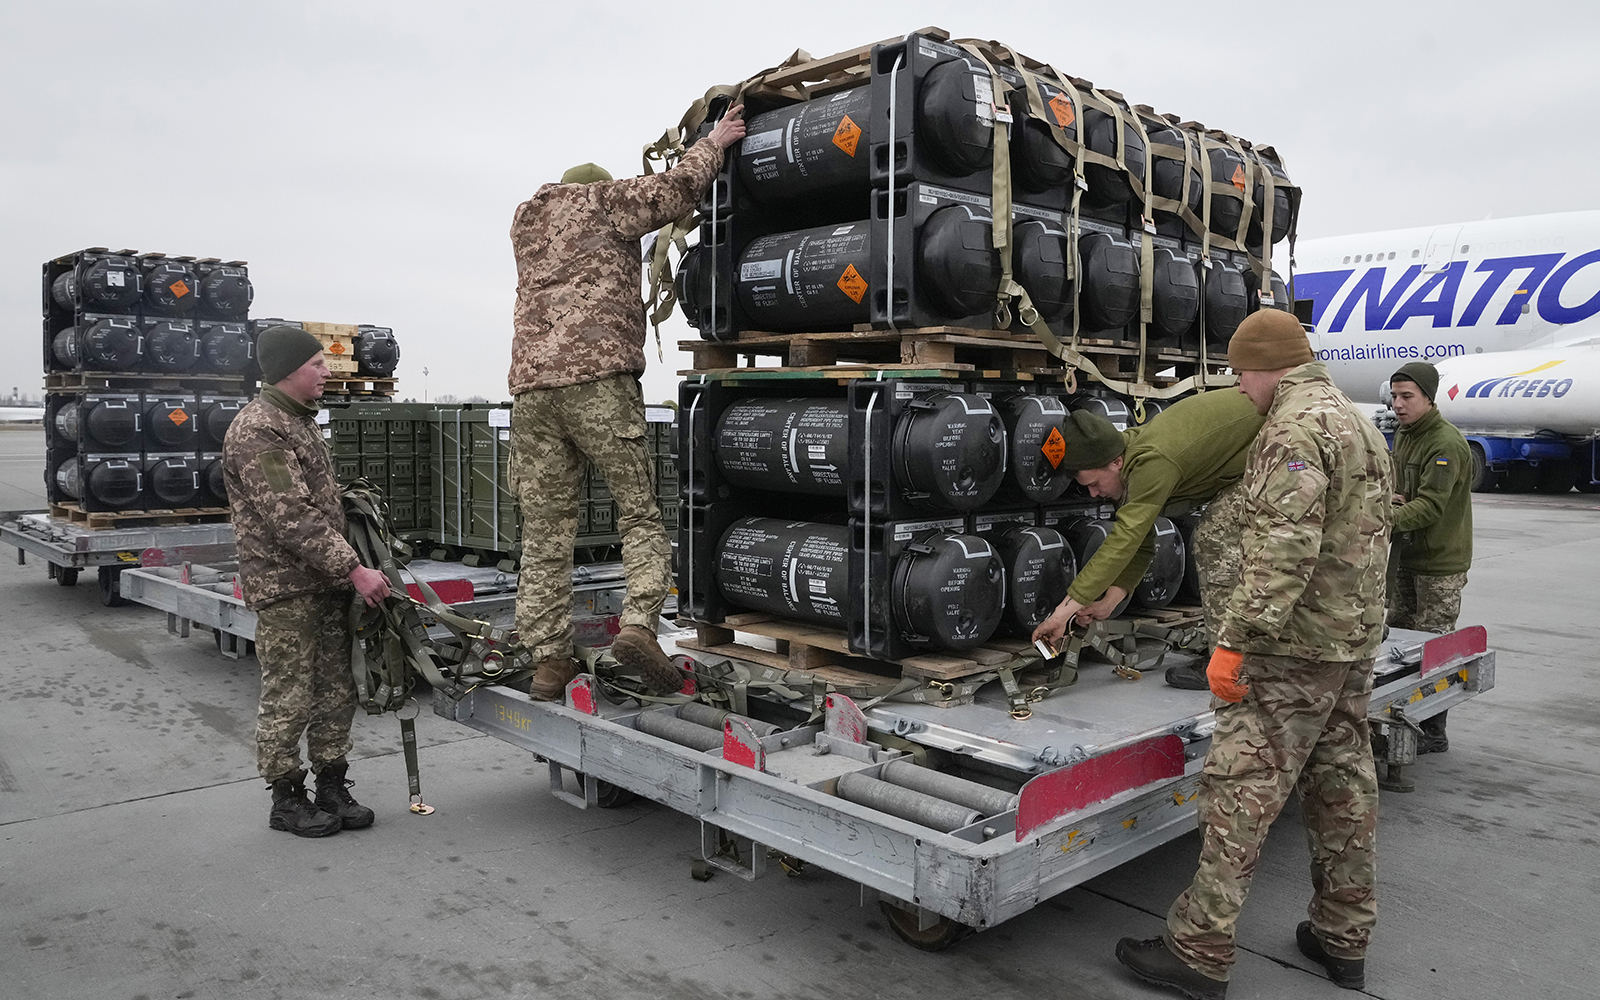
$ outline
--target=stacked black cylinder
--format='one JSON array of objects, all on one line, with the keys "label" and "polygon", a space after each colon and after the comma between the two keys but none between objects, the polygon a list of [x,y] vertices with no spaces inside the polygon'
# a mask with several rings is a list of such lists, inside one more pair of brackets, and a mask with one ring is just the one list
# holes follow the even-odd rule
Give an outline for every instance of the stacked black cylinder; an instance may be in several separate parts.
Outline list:
[{"label": "stacked black cylinder", "polygon": [[245,263],[91,248],[46,262],[43,267],[44,361],[46,376],[46,494],[50,502],[96,513],[222,507],[228,502],[220,464],[223,435],[254,387],[254,343],[247,317],[253,294]]},{"label": "stacked black cylinder", "polygon": [[[688,382],[680,388],[680,483],[683,506],[677,567],[680,609],[687,617],[713,625],[741,612],[761,612],[844,629],[852,652],[879,659],[899,659],[925,652],[967,652],[997,636],[1024,638],[1061,602],[1080,565],[1071,532],[1108,514],[1108,508],[1082,492],[1063,465],[1066,398],[1019,381],[859,380],[843,386],[799,379],[763,384]],[[1176,592],[1177,584],[1161,576],[1146,606],[1164,606]]]},{"label": "stacked black cylinder", "polygon": [[[699,243],[681,261],[675,289],[689,322],[708,340],[731,340],[743,331],[794,332],[947,326],[993,330],[1003,268],[991,234],[997,184],[1011,208],[1011,271],[1054,336],[1084,336],[1140,344],[1194,350],[1204,340],[1221,348],[1247,313],[1265,304],[1288,308],[1287,293],[1270,269],[1270,246],[1292,235],[1300,198],[1274,151],[1154,111],[991,45],[965,47],[931,34],[874,47],[863,83],[790,104],[753,90],[745,96],[750,127],[700,208]],[[996,135],[1005,137],[1005,161],[996,173]],[[1012,310],[1011,327],[1022,333],[1027,318]]]}]

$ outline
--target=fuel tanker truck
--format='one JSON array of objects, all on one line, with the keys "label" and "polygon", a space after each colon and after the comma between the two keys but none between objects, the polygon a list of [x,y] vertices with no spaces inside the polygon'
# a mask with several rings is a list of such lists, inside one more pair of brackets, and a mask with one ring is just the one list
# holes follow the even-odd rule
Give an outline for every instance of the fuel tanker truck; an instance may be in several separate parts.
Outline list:
[{"label": "fuel tanker truck", "polygon": [[1442,415],[1461,430],[1469,442],[1474,462],[1474,491],[1500,489],[1510,492],[1568,492],[1575,486],[1583,492],[1600,492],[1600,344],[1563,349],[1542,349],[1463,356],[1439,362],[1440,382],[1436,403]]}]

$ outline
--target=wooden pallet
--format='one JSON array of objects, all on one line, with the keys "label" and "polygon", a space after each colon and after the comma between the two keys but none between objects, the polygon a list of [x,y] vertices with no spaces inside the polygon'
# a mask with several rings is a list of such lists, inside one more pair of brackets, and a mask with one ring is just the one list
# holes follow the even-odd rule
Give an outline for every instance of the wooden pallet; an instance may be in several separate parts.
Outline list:
[{"label": "wooden pallet", "polygon": [[[899,37],[855,48],[823,58],[812,58],[801,50],[795,64],[773,71],[746,90],[746,97],[781,103],[793,103],[807,100],[867,83],[871,78],[870,65],[871,50],[878,44],[889,44],[899,41]],[[948,40],[948,32],[936,27],[919,28],[918,34],[940,40]]]},{"label": "wooden pallet", "polygon": [[[987,672],[1007,662],[1027,643],[992,643],[965,654],[928,653],[889,662],[852,655],[844,632],[769,614],[752,612],[730,615],[718,626],[684,620],[681,624],[697,629],[695,640],[679,640],[679,645],[704,652],[719,654],[784,669],[803,671],[826,680],[831,677],[859,682],[862,677],[881,683],[885,678],[910,677],[932,681],[952,681]],[[776,640],[776,652],[737,641],[736,631]]]},{"label": "wooden pallet", "polygon": [[397,394],[397,378],[346,378],[341,376],[328,379],[324,385],[324,396],[382,397],[387,398]]},{"label": "wooden pallet", "polygon": [[139,389],[157,391],[212,391],[244,394],[254,385],[255,379],[250,377],[209,374],[129,372],[75,371],[71,372],[47,372],[44,376],[44,386],[47,391],[104,390]]},{"label": "wooden pallet", "polygon": [[998,370],[1042,374],[1061,371],[1061,365],[1036,338],[999,331],[986,331],[954,327],[932,327],[903,330],[862,330],[793,334],[745,331],[736,340],[719,342],[701,340],[681,341],[680,348],[693,354],[695,372],[736,368],[740,358],[778,358],[782,367],[801,368],[854,364],[881,368],[888,365],[942,366],[964,371]]},{"label": "wooden pallet", "polygon": [[86,511],[76,504],[52,504],[48,507],[51,516],[94,530],[165,525],[220,523],[230,520],[230,508],[204,508],[113,512],[96,512]]}]

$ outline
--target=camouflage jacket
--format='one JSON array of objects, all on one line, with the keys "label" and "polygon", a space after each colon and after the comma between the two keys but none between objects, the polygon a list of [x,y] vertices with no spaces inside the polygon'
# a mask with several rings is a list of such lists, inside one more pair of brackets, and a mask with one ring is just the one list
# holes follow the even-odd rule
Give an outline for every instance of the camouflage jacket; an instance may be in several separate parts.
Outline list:
[{"label": "camouflage jacket", "polygon": [[641,292],[641,237],[690,212],[721,166],[724,152],[717,144],[705,138],[691,148],[680,163],[664,174],[589,184],[546,184],[516,210],[511,231],[518,276],[509,388],[511,393],[585,383],[623,372],[644,372],[645,315]]},{"label": "camouflage jacket", "polygon": [[340,491],[326,444],[314,419],[315,409],[298,403],[269,384],[257,398],[245,406],[231,424],[224,439],[224,470],[236,539],[245,605],[253,611],[291,597],[349,586],[347,577],[360,561],[342,532],[345,522]]},{"label": "camouflage jacket", "polygon": [[1245,472],[1246,509],[1241,575],[1220,628],[1219,645],[1244,652],[1327,661],[1352,661],[1372,657],[1383,636],[1393,474],[1385,442],[1376,429],[1332,383],[1323,364],[1314,362],[1292,369],[1280,382]]}]

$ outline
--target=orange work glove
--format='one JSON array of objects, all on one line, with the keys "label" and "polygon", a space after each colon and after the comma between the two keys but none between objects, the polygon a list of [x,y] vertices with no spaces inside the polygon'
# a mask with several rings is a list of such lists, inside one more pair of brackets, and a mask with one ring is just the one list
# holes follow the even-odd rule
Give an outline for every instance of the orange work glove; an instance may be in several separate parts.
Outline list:
[{"label": "orange work glove", "polygon": [[1240,673],[1242,665],[1242,652],[1217,647],[1213,652],[1206,671],[1210,689],[1214,695],[1225,702],[1237,703],[1242,700],[1248,687],[1240,682]]}]

